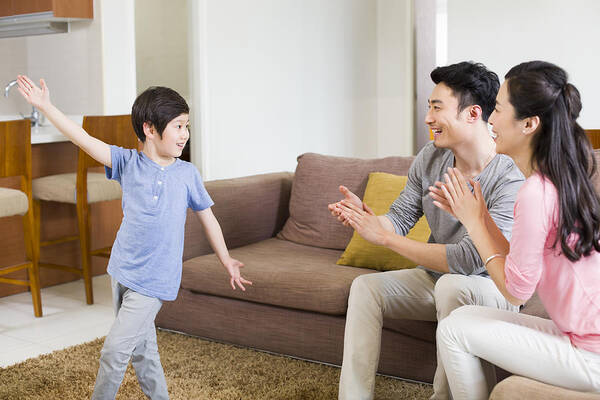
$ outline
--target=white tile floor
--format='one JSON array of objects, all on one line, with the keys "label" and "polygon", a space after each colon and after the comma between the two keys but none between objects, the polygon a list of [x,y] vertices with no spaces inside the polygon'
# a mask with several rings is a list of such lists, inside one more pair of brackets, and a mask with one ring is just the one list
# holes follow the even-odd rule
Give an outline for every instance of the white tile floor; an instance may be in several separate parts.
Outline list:
[{"label": "white tile floor", "polygon": [[42,289],[42,298],[43,318],[34,318],[30,292],[0,298],[0,368],[8,366],[50,352],[90,341],[106,335],[114,319],[111,296],[110,276],[106,275],[93,277],[94,305],[85,304],[85,294],[82,280],[75,281]]}]

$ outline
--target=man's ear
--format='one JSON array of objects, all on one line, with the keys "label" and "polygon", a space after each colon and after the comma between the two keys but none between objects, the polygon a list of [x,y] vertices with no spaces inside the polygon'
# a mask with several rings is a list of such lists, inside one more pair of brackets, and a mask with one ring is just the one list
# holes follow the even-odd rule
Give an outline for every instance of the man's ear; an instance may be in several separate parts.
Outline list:
[{"label": "man's ear", "polygon": [[154,136],[156,133],[156,131],[153,125],[148,122],[144,122],[143,125],[143,130],[146,137],[146,139],[154,137]]},{"label": "man's ear", "polygon": [[467,117],[467,121],[471,123],[481,120],[482,116],[482,110],[480,106],[478,105],[472,105],[467,108],[468,112]]}]

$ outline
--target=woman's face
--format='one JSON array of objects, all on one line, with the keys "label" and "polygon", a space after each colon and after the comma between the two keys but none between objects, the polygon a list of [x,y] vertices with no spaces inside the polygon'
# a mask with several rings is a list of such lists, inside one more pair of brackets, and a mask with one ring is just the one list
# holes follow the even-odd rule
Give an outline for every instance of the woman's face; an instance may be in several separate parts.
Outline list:
[{"label": "woman's face", "polygon": [[524,128],[525,122],[522,120],[516,120],[515,111],[509,100],[507,81],[504,81],[499,90],[496,100],[496,105],[493,112],[489,118],[489,122],[492,126],[492,132],[496,135],[494,139],[496,143],[496,152],[511,156],[515,155],[522,150],[524,145],[528,146],[528,137],[524,133]]}]

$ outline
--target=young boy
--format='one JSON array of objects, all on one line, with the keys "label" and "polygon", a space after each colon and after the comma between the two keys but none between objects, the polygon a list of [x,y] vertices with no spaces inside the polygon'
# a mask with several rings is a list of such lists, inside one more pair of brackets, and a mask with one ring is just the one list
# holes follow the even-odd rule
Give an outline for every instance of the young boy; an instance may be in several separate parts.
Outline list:
[{"label": "young boy", "polygon": [[197,212],[209,241],[219,259],[230,275],[230,284],[235,291],[236,284],[245,291],[244,284],[253,284],[240,275],[241,262],[230,257],[219,225],[210,208],[213,204],[194,165],[178,159],[188,139],[189,107],[183,98],[171,89],[163,87],[151,87],[138,96],[132,107],[132,123],[139,140],[144,143],[142,152],[109,145],[91,136],[68,118],[51,103],[47,86],[42,79],[38,88],[27,76],[18,76],[19,90],[28,102],[39,109],[65,136],[99,162],[105,165],[107,177],[118,181],[123,189],[122,205],[124,216],[113,246],[108,268],[111,279],[116,319],[106,339],[101,353],[100,364],[92,399],[114,399],[122,380],[130,358],[142,389],[150,399],[168,399],[168,392],[158,352],[154,320],[164,301],[171,301],[176,298],[181,278],[184,229],[188,206]]}]

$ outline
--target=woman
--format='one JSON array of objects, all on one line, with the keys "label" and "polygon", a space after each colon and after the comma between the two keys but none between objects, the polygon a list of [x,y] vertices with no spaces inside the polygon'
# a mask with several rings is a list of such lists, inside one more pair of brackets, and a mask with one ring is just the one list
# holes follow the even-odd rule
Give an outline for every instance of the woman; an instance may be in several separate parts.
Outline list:
[{"label": "woman", "polygon": [[549,315],[551,320],[484,307],[468,306],[458,309],[440,323],[437,334],[438,346],[454,399],[487,399],[494,382],[486,382],[480,359],[484,359],[510,372],[547,383],[581,391],[600,393],[600,201],[590,180],[596,168],[590,144],[583,129],[576,123],[581,107],[579,92],[567,79],[566,71],[548,62],[534,61],[515,66],[506,75],[497,97],[496,107],[489,121],[496,136],[497,152],[510,155],[527,179],[517,195],[512,236],[510,247],[489,216],[478,182],[470,181],[473,192],[458,170],[450,168],[443,184],[439,182],[429,190],[435,205],[455,215],[466,228],[498,289],[513,304],[520,305],[526,302],[536,290]]}]

